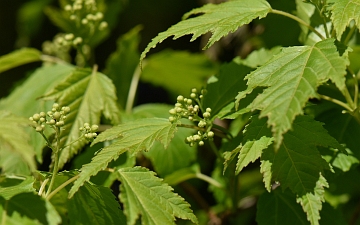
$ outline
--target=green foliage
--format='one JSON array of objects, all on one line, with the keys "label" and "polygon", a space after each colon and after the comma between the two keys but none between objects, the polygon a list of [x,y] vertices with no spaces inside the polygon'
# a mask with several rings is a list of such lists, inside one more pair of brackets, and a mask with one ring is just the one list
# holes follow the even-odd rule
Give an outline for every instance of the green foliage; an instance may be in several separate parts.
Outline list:
[{"label": "green foliage", "polygon": [[190,205],[182,198],[176,194],[172,193],[172,188],[166,184],[162,183],[160,179],[154,176],[154,172],[148,171],[146,168],[138,167],[126,168],[118,170],[118,176],[121,183],[120,190],[122,191],[119,198],[123,199],[124,208],[124,212],[128,219],[127,225],[131,225],[134,224],[139,214],[142,214],[142,220],[144,224],[175,224],[174,222],[175,216],[183,219],[188,219],[197,224],[197,219],[190,208]]},{"label": "green foliage", "polygon": [[[360,66],[359,59],[360,1],[356,0],[322,1],[314,0],[301,1],[231,0],[218,4],[207,4],[191,10],[183,16],[183,20],[160,33],[139,53],[148,25],[138,25],[131,29],[117,17],[126,7],[126,1],[104,0],[59,0],[60,10],[48,1],[33,0],[23,4],[19,14],[19,46],[26,46],[39,33],[44,12],[59,30],[52,40],[43,42],[43,51],[29,47],[15,50],[0,57],[0,72],[10,73],[17,67],[27,70],[27,78],[16,84],[10,95],[0,100],[0,224],[125,224],[129,225],[182,224],[308,224],[358,224],[359,186],[356,181],[360,159],[359,142],[360,129],[359,92]],[[178,50],[167,49],[145,57],[150,50],[169,37],[176,39],[192,34],[190,41],[200,38],[206,53],[190,51],[177,46]],[[167,98],[147,90],[138,92],[141,81],[162,89]],[[118,37],[106,38],[117,33],[111,29],[125,27],[128,32]],[[33,62],[42,62],[39,68],[28,69],[24,65]],[[274,32],[274,26],[283,30],[281,34]],[[159,105],[160,99],[174,99]],[[288,27],[292,23],[298,23],[300,27]],[[300,33],[287,34],[296,28]],[[222,58],[228,62],[209,60]],[[281,10],[275,8],[283,3]]]}]

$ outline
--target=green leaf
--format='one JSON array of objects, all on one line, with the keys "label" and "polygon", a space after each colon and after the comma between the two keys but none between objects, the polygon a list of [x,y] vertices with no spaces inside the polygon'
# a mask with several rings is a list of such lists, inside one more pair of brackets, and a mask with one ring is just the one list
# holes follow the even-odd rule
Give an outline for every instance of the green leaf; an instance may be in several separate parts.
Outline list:
[{"label": "green leaf", "polygon": [[267,166],[271,165],[272,176],[274,181],[279,181],[283,190],[288,187],[297,195],[302,196],[314,191],[315,186],[319,179],[319,174],[329,167],[326,161],[321,156],[318,151],[316,146],[331,147],[335,148],[339,145],[335,139],[330,136],[320,123],[307,116],[301,116],[296,118],[293,125],[293,130],[284,135],[284,140],[276,154],[272,149],[267,149],[263,154],[261,158],[262,161],[269,161]]},{"label": "green leaf", "polygon": [[69,193],[71,198],[74,194],[84,182],[89,180],[91,176],[96,175],[101,170],[105,169],[109,162],[118,158],[119,155],[127,151],[133,155],[141,151],[150,149],[156,140],[161,142],[166,148],[176,132],[176,125],[171,123],[166,119],[154,118],[134,120],[133,121],[114,127],[103,132],[96,138],[92,144],[93,145],[100,142],[111,140],[118,138],[120,139],[115,140],[109,145],[105,147],[92,159],[91,163],[82,166],[80,176],[75,182]]},{"label": "green leaf", "polygon": [[341,91],[345,89],[345,79],[347,60],[339,56],[333,39],[327,39],[327,40],[319,42],[313,46],[307,46],[283,48],[282,52],[277,55],[265,64],[247,76],[248,82],[248,90],[239,93],[236,99],[241,99],[247,94],[251,93],[256,87],[267,87],[264,92],[257,96],[251,105],[252,110],[261,110],[260,117],[268,116],[268,123],[272,128],[273,135],[275,140],[276,148],[280,146],[284,133],[291,129],[291,125],[297,115],[304,114],[302,110],[309,98],[315,98],[318,96],[316,92],[318,86],[329,79],[332,80]]},{"label": "green leaf", "polygon": [[352,20],[355,22],[354,26],[357,26],[358,29],[360,29],[360,1],[358,0],[337,0],[332,6],[331,11],[332,9],[331,19],[333,23],[336,34],[337,39],[340,40],[343,33]]},{"label": "green leaf", "polygon": [[126,224],[126,219],[122,212],[121,212],[119,203],[116,201],[115,196],[111,191],[111,189],[87,183],[85,183],[68,203],[68,214],[71,224],[92,224],[96,225],[111,224]]},{"label": "green leaf", "polygon": [[70,114],[68,116],[60,136],[63,146],[68,146],[71,142],[72,144],[61,151],[59,164],[60,168],[81,149],[87,142],[84,138],[76,143],[72,143],[79,138],[81,134],[79,130],[85,123],[94,124],[99,124],[101,116],[103,115],[110,120],[112,124],[118,124],[120,120],[119,117],[120,112],[119,111],[116,100],[115,88],[111,81],[108,77],[101,73],[87,69],[77,69],[44,96],[44,99],[55,99],[62,106],[69,106],[71,110]]},{"label": "green leaf", "polygon": [[126,102],[128,95],[130,84],[136,68],[137,68],[139,61],[140,53],[138,52],[138,48],[140,40],[139,32],[140,32],[142,28],[141,26],[137,26],[122,36],[117,40],[117,51],[110,55],[110,56],[106,63],[106,68],[104,73],[109,76],[112,80],[117,90],[117,97],[121,106],[125,109]]},{"label": "green leaf", "polygon": [[190,90],[195,87],[201,87],[206,79],[216,72],[217,68],[217,65],[209,60],[204,54],[195,53],[191,53],[184,51],[165,50],[158,53],[151,55],[143,66],[143,72],[142,70],[141,80],[164,88],[176,95],[189,95]]},{"label": "green leaf", "polygon": [[0,176],[0,196],[4,197],[7,201],[8,200],[12,197],[18,194],[26,192],[33,192],[36,190],[33,188],[33,184],[35,180],[33,176],[11,176],[7,175],[9,176]]},{"label": "green leaf", "polygon": [[[71,73],[74,69],[74,67],[68,64],[55,64],[53,65],[45,65],[35,71],[24,83],[19,86],[6,98],[0,100],[0,109],[6,110],[11,112],[15,115],[21,116],[27,118],[31,116],[35,113],[43,111],[45,112],[50,109],[52,104],[51,102],[47,103],[43,101],[39,101],[38,98],[43,95],[50,90],[63,79]],[[41,135],[40,135],[32,129],[29,129],[31,140],[31,146],[33,146],[38,161],[42,163],[42,150],[45,145],[45,141]]]},{"label": "green leaf", "polygon": [[286,224],[299,225],[307,225],[309,224],[303,211],[302,212],[301,206],[294,201],[295,195],[289,191],[281,192],[278,188],[270,193],[265,192],[263,195],[261,195],[257,204],[257,211],[256,220],[259,225],[282,225]]},{"label": "green leaf", "polygon": [[236,31],[238,27],[248,23],[257,18],[262,18],[266,16],[272,8],[266,0],[239,0],[237,1],[230,1],[216,5],[212,4],[208,4],[202,7],[193,10],[184,15],[184,19],[192,15],[201,14],[200,16],[195,17],[184,20],[171,27],[166,31],[158,34],[148,45],[141,55],[140,61],[142,61],[151,48],[153,48],[159,43],[171,36],[174,36],[173,40],[188,34],[193,34],[191,41],[206,33],[211,32],[212,34],[205,48],[208,48],[221,38],[231,32]]},{"label": "green leaf", "polygon": [[12,197],[10,200],[6,200],[0,196],[0,210],[1,220],[2,224],[6,224],[13,225],[17,224],[36,225],[47,224],[52,225],[56,225],[61,223],[61,219],[52,204],[41,197],[32,193],[22,193]]},{"label": "green leaf", "polygon": [[154,173],[143,167],[137,167],[133,168],[126,168],[118,170],[118,174],[121,185],[120,199],[124,205],[124,212],[128,220],[127,225],[134,225],[139,214],[142,216],[142,224],[146,225],[165,224],[174,224],[175,217],[191,220],[192,222],[197,223],[197,219],[190,208],[190,205],[180,196],[172,192],[174,190],[160,179],[156,177]]},{"label": "green leaf", "polygon": [[263,150],[267,148],[273,142],[273,138],[272,137],[268,137],[262,136],[259,140],[247,141],[244,146],[239,146],[240,150],[240,153],[238,157],[238,161],[236,165],[236,169],[235,173],[237,174],[241,172],[241,170],[245,167],[251,162],[255,162],[261,155]]},{"label": "green leaf", "polygon": [[168,175],[164,178],[164,182],[172,186],[174,186],[182,182],[193,178],[197,178],[198,177],[197,174],[201,174],[200,170],[200,166],[197,164],[195,164],[190,167],[183,168],[176,171]]},{"label": "green leaf", "polygon": [[352,166],[359,164],[359,161],[354,155],[350,149],[346,149],[347,154],[344,153],[336,149],[325,149],[328,151],[322,151],[321,153],[324,159],[334,167],[338,168],[339,169],[344,172],[346,172],[350,170]]},{"label": "green leaf", "polygon": [[[314,13],[316,8],[315,5],[312,4],[308,2],[305,2],[301,0],[296,0],[296,15],[301,19],[308,24],[311,24],[311,18]],[[302,32],[301,32],[299,40],[304,44],[307,39],[309,28],[301,24],[299,24]]]},{"label": "green leaf", "polygon": [[256,68],[263,65],[273,57],[281,51],[281,47],[277,46],[270,49],[260,48],[262,49],[252,51],[245,59],[236,58],[234,61],[242,64],[245,66],[252,68]]},{"label": "green leaf", "polygon": [[36,170],[36,165],[34,157],[35,154],[34,151],[29,144],[29,136],[23,128],[31,124],[29,120],[21,117],[15,116],[6,111],[0,111],[0,167],[4,173],[9,173],[28,174],[28,173]]},{"label": "green leaf", "polygon": [[41,52],[36,49],[32,48],[22,48],[24,49],[16,50],[8,54],[4,55],[0,57],[0,73],[13,68],[29,63],[39,61],[41,60]]},{"label": "green leaf", "polygon": [[213,77],[216,81],[208,83],[206,87],[207,93],[204,95],[202,103],[204,109],[208,107],[212,109],[211,114],[215,115],[223,108],[234,100],[239,91],[246,90],[246,81],[244,81],[245,76],[252,70],[248,67],[244,66],[235,62],[230,62],[232,63],[225,64],[220,67],[220,70],[217,76]]},{"label": "green leaf", "polygon": [[313,191],[313,193],[309,192],[304,195],[297,197],[297,203],[300,203],[304,211],[305,213],[306,211],[308,222],[309,220],[312,225],[319,225],[320,216],[320,212],[322,208],[322,202],[324,202],[325,201],[324,196],[324,187],[329,187],[329,186],[325,178],[320,174],[319,180],[316,183],[316,185]]},{"label": "green leaf", "polygon": [[[144,153],[146,157],[150,159],[154,168],[157,173],[163,177],[175,171],[188,166],[195,160],[197,152],[195,148],[190,147],[189,145],[185,144],[185,138],[192,135],[193,131],[190,129],[179,129],[175,134],[169,145],[166,149],[158,142],[154,143],[154,145],[150,151]],[[144,104],[133,109],[133,114],[136,116],[152,117],[165,118],[169,118],[169,111],[173,106],[161,104]]]}]

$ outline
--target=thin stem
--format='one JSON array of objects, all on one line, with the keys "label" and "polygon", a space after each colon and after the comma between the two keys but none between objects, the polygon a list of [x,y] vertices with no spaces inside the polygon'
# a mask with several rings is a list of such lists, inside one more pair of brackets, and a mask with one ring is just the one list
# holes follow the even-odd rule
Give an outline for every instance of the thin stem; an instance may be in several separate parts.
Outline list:
[{"label": "thin stem", "polygon": [[354,100],[355,108],[358,108],[358,97],[359,91],[358,84],[359,86],[358,81],[358,77],[360,74],[360,70],[357,75],[353,74],[354,82],[355,82],[354,87]]},{"label": "thin stem", "polygon": [[1,225],[6,225],[7,214],[8,202],[10,201],[6,201],[5,204],[4,209],[2,213],[2,218]]},{"label": "thin stem", "polygon": [[43,196],[42,195],[45,189],[47,182],[48,184],[49,179],[47,179],[49,178],[45,179],[41,185],[41,186],[38,193],[39,196]]},{"label": "thin stem", "polygon": [[60,142],[60,128],[58,127],[57,126],[55,130],[56,134],[56,140],[57,138],[56,148],[54,152],[54,166],[52,175],[49,187],[46,193],[46,197],[50,194],[55,181],[55,178],[58,172],[59,168],[59,160]]},{"label": "thin stem", "polygon": [[354,110],[351,108],[345,103],[336,99],[330,97],[325,95],[320,95],[321,98],[328,101],[332,102],[340,106],[341,106],[350,112],[351,112]]},{"label": "thin stem", "polygon": [[[138,65],[134,72],[131,82],[130,86],[127,100],[126,105],[125,111],[128,113],[131,113],[134,103],[137,90],[138,85],[142,71],[139,65]],[[146,63],[147,62],[143,62],[143,67]]]},{"label": "thin stem", "polygon": [[286,12],[280,10],[272,9],[271,9],[270,13],[272,13],[282,15],[292,19],[305,26],[312,31],[317,35],[323,40],[325,40],[325,37],[309,24],[304,21],[298,17]]},{"label": "thin stem", "polygon": [[213,141],[209,141],[209,143],[210,147],[219,160],[223,159],[223,157],[219,152],[216,146]]},{"label": "thin stem", "polygon": [[59,186],[46,197],[47,200],[49,200],[57,193],[66,186],[74,181],[79,178],[80,174],[79,174],[75,176],[66,181],[62,184]]},{"label": "thin stem", "polygon": [[345,85],[345,89],[343,90],[343,94],[347,102],[350,106],[350,109],[351,107],[353,111],[355,109],[355,105],[353,100],[347,87]]},{"label": "thin stem", "polygon": [[344,43],[346,46],[351,39],[356,29],[356,28],[355,24],[350,30],[346,37],[344,41]]},{"label": "thin stem", "polygon": [[223,188],[223,185],[214,179],[204,174],[200,173],[196,173],[196,178],[200,179],[207,182],[212,185],[219,188]]},{"label": "thin stem", "polygon": [[51,145],[50,141],[48,139],[43,132],[40,132],[40,133],[45,140],[46,141],[46,145],[51,149],[53,148]]}]

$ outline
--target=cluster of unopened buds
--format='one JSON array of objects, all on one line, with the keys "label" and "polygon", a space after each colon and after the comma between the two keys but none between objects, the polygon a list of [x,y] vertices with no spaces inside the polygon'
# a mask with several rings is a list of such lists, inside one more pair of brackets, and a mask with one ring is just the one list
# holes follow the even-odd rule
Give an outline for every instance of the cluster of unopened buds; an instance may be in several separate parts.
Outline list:
[{"label": "cluster of unopened buds", "polygon": [[192,121],[197,123],[197,127],[200,128],[197,134],[190,136],[185,139],[185,142],[192,146],[197,142],[200,146],[204,145],[204,140],[209,138],[213,138],[214,134],[215,133],[210,130],[212,126],[211,115],[211,108],[206,108],[201,117],[199,114],[201,110],[198,104],[203,95],[206,90],[202,89],[199,95],[197,88],[193,88],[191,91],[190,98],[184,98],[181,94],[177,98],[177,102],[174,108],[170,109],[169,112],[171,116],[169,117],[169,121],[173,123],[177,123],[181,118],[186,118]]},{"label": "cluster of unopened buds", "polygon": [[94,29],[96,28],[100,30],[104,30],[108,25],[106,21],[103,21],[104,16],[103,13],[98,11],[95,0],[75,0],[72,5],[69,4],[64,7],[64,11],[68,12],[70,20],[75,21],[75,23],[79,28],[86,27],[86,26],[91,30],[95,31]]},{"label": "cluster of unopened buds", "polygon": [[58,106],[60,105],[56,103],[54,103],[52,107],[52,110],[47,112],[47,113],[44,112],[36,113],[28,119],[33,122],[32,127],[38,132],[43,132],[46,124],[51,126],[54,128],[59,128],[64,126],[67,115],[70,111],[70,108],[66,106],[62,107]]},{"label": "cluster of unopened buds", "polygon": [[88,123],[84,123],[83,127],[80,127],[79,130],[84,133],[84,137],[89,140],[92,140],[97,137],[97,133],[96,132],[98,129],[98,125],[94,124],[90,126],[90,124]]}]

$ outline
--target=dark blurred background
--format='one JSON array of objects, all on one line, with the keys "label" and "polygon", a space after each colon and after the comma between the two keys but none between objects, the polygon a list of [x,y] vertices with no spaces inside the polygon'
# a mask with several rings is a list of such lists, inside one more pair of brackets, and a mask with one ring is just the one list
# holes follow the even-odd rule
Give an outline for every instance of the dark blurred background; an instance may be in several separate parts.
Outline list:
[{"label": "dark blurred background", "polygon": [[[115,51],[116,47],[116,41],[120,35],[125,33],[138,24],[142,24],[141,39],[139,50],[141,52],[151,40],[160,32],[164,31],[172,25],[180,21],[183,14],[194,8],[199,7],[207,2],[219,2],[222,0],[128,0],[123,10],[118,17],[118,23],[107,40],[97,47],[96,52],[96,62],[99,66],[100,71],[104,67],[105,61],[111,53]],[[58,0],[0,0],[0,56],[22,47],[33,47],[41,50],[42,43],[47,40],[51,40],[60,30],[52,24],[43,12],[43,7],[49,5],[58,6]],[[299,26],[294,22],[288,19],[275,15],[270,15],[265,19],[256,21],[237,32],[231,37],[222,41],[219,45],[215,47],[209,53],[211,59],[221,61],[230,61],[233,57],[239,55],[243,58],[254,49],[262,47],[272,47],[281,43],[284,45],[294,45],[298,44]],[[39,66],[41,63],[33,63],[10,70],[0,74],[0,98],[7,96],[16,85],[24,79],[31,70]],[[186,50],[194,52],[200,51],[206,40],[200,38],[193,42],[189,42],[191,36],[189,35],[174,41],[170,38],[158,45],[155,49],[151,50],[150,54],[160,51],[166,48],[171,48],[177,50]],[[43,16],[38,16],[38,20],[30,22],[26,27],[20,22],[27,19],[26,14],[20,12],[25,3],[37,9],[32,11]],[[269,1],[273,8],[281,9],[290,12],[295,11],[295,5],[294,1],[282,0],[274,0]],[[252,40],[249,45],[248,40],[256,36],[257,40]],[[283,30],[283,27],[292,27],[292,30]],[[270,38],[275,33],[279,35],[274,38]],[[218,49],[222,49],[220,54]]]}]

